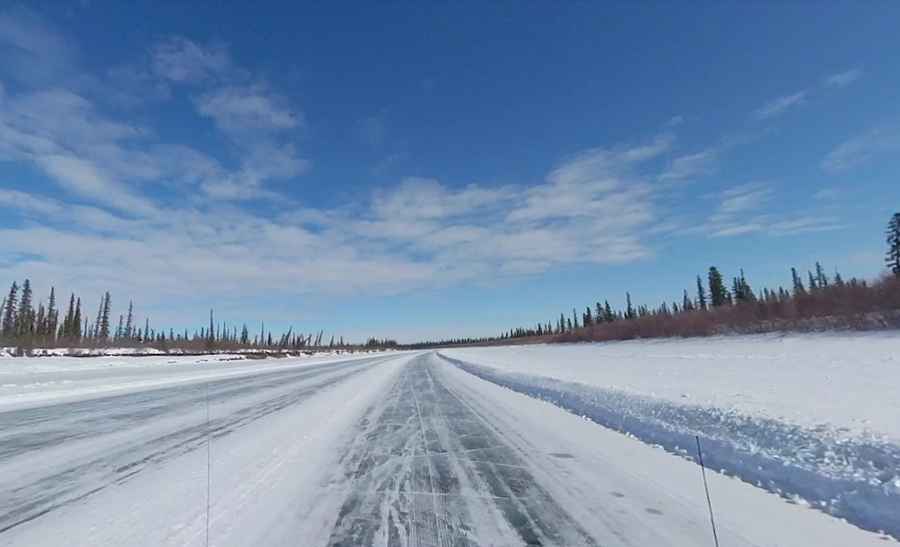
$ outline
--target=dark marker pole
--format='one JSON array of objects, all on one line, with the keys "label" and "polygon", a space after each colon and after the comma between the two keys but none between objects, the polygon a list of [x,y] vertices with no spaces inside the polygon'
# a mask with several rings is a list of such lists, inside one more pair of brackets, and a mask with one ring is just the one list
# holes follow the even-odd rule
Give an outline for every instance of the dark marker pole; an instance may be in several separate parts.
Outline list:
[{"label": "dark marker pole", "polygon": [[708,486],[703,459],[701,446],[699,436],[695,436],[699,460],[703,481],[709,512],[713,535],[714,539],[715,547],[719,547],[719,545],[711,500]]}]

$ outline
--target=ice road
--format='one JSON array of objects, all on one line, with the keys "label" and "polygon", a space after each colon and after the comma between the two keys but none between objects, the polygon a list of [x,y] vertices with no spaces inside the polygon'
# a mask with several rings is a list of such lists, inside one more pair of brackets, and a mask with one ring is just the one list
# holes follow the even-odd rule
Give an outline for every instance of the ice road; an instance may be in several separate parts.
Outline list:
[{"label": "ice road", "polygon": [[[26,404],[0,398],[0,546],[305,545],[383,545],[416,546],[515,545],[692,546],[713,544],[709,512],[697,464],[462,370],[431,352],[389,354],[316,362],[277,360],[205,369],[204,374],[173,369],[165,379],[102,389],[103,375],[93,375],[81,396],[29,398]],[[883,537],[712,470],[708,476],[720,543],[727,546],[812,545],[886,545]],[[68,372],[47,372],[41,383],[58,387]]]}]

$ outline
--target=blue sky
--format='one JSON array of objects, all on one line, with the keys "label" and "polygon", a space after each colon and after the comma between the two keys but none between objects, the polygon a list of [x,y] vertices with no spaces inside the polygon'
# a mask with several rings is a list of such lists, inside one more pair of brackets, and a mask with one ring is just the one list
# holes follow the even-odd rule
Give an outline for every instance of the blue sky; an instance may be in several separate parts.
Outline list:
[{"label": "blue sky", "polygon": [[354,339],[371,334],[409,340],[430,336],[477,335],[556,317],[562,311],[605,297],[618,306],[628,289],[639,304],[675,299],[712,263],[731,276],[742,266],[754,286],[785,284],[789,267],[810,268],[816,259],[846,275],[873,277],[882,272],[883,226],[900,204],[900,49],[898,4],[761,5],[631,6],[595,3],[328,5],[266,7],[241,2],[230,6],[90,1],[62,8],[54,1],[0,7],[0,280],[30,278],[39,290],[77,291],[92,303],[108,288],[118,308],[134,297],[137,309],[161,326],[201,325],[210,306],[228,322],[265,320],[273,328],[325,329]]}]

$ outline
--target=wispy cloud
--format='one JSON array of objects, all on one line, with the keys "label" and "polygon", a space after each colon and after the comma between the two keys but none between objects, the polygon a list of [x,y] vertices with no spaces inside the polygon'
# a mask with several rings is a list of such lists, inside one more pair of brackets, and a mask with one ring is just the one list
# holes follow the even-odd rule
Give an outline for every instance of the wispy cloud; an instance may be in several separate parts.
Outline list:
[{"label": "wispy cloud", "polygon": [[691,234],[704,234],[708,237],[715,238],[732,237],[753,234],[760,234],[772,236],[783,236],[834,230],[842,227],[839,219],[833,216],[809,214],[776,214],[770,211],[770,206],[775,195],[775,189],[770,183],[745,183],[706,197],[718,203],[706,222],[682,231]]},{"label": "wispy cloud", "polygon": [[888,153],[897,153],[900,149],[900,131],[877,128],[850,138],[841,143],[826,155],[822,162],[821,166],[827,173],[839,173],[868,163],[876,157]]},{"label": "wispy cloud", "polygon": [[832,216],[802,216],[776,222],[770,225],[768,230],[772,235],[781,236],[818,232],[831,231],[843,228],[839,218]]},{"label": "wispy cloud", "polygon": [[257,133],[293,129],[302,124],[302,114],[293,110],[285,99],[259,85],[251,86],[230,86],[218,88],[202,95],[196,99],[195,103],[199,113],[212,119],[226,133],[238,140]]},{"label": "wispy cloud", "polygon": [[122,182],[158,174],[147,155],[130,147],[129,142],[142,136],[141,128],[113,121],[97,112],[89,101],[74,93],[62,90],[39,91],[12,97],[5,95],[0,89],[0,157],[11,160],[31,162],[67,191],[75,195],[103,202],[112,207],[130,210],[137,214],[152,212],[153,206]]},{"label": "wispy cloud", "polygon": [[46,215],[59,213],[64,209],[63,205],[51,199],[18,191],[0,189],[0,208],[5,208],[18,211],[25,213],[35,213],[39,215]]},{"label": "wispy cloud", "polygon": [[152,69],[159,77],[179,83],[194,83],[218,76],[232,69],[233,67],[227,48],[222,44],[207,46],[203,46],[181,36],[173,36],[159,42],[151,50]]},{"label": "wispy cloud", "polygon": [[48,84],[70,76],[74,71],[79,53],[77,45],[71,43],[34,13],[22,7],[14,7],[0,11],[0,66],[7,68],[4,72],[22,83],[33,85]]},{"label": "wispy cloud", "polygon": [[839,88],[847,86],[859,79],[863,74],[863,70],[860,68],[853,68],[848,70],[830,75],[825,78],[823,83],[825,87]]},{"label": "wispy cloud", "polygon": [[801,104],[806,100],[807,93],[806,90],[779,97],[765,104],[761,107],[754,111],[754,117],[759,120],[764,120],[779,116],[788,110]]},{"label": "wispy cloud", "polygon": [[836,199],[840,195],[840,191],[836,188],[832,187],[827,187],[816,191],[813,195],[813,198],[820,201],[831,201]]},{"label": "wispy cloud", "polygon": [[705,175],[711,173],[714,169],[718,153],[715,149],[708,149],[697,153],[681,156],[673,159],[668,169],[659,176],[659,181],[677,181]]}]

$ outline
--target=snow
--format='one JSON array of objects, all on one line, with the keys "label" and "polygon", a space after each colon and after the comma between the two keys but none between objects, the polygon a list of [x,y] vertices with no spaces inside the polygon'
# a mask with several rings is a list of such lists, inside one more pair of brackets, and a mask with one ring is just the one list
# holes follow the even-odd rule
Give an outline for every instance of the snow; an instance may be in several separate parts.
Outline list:
[{"label": "snow", "polygon": [[845,428],[854,433],[888,437],[900,443],[900,350],[900,332],[881,333],[727,336],[704,338],[643,340],[590,344],[513,346],[441,350],[443,354],[504,370],[582,383],[675,402],[732,409],[743,414],[768,418],[812,428],[820,426]]},{"label": "snow", "polygon": [[[256,419],[252,427],[236,428],[226,435],[211,437],[209,456],[201,435],[195,448],[179,454],[176,444],[171,458],[156,457],[138,465],[136,474],[128,474],[87,498],[87,502],[66,503],[46,517],[39,517],[0,534],[0,546],[58,546],[62,537],[68,546],[205,546],[206,524],[207,457],[210,461],[210,499],[209,546],[296,545],[299,538],[312,538],[324,533],[332,516],[319,511],[322,494],[320,480],[336,467],[347,432],[352,430],[355,420],[374,402],[406,360],[403,356],[313,392],[299,403]],[[153,444],[164,443],[162,433],[203,426],[205,407],[200,404],[167,419],[137,429],[129,428],[113,433],[114,439],[84,439],[71,450],[60,447],[58,457],[48,453],[48,459],[69,465],[96,467],[94,458],[107,457],[134,444],[159,439]],[[37,457],[24,462],[13,460],[0,465],[0,489],[15,477],[43,474],[49,462]],[[209,411],[213,424],[241,411],[251,400],[234,396],[212,404]],[[67,481],[55,481],[46,487],[65,491]],[[90,474],[105,475],[110,472],[103,469]]]},{"label": "snow", "polygon": [[392,352],[361,352],[355,353],[323,352],[295,357],[247,360],[242,354],[174,355],[74,357],[68,356],[40,357],[8,357],[0,359],[0,411],[29,406],[163,387],[173,384],[210,381],[223,378],[325,363],[366,358]]},{"label": "snow", "polygon": [[[84,392],[72,402],[54,397],[0,412],[0,499],[0,546],[206,546],[207,487],[209,491],[209,545],[224,547],[248,545],[525,545],[529,538],[546,546],[639,545],[678,546],[713,545],[700,469],[690,461],[546,402],[496,384],[513,376],[506,370],[492,369],[499,377],[485,381],[486,367],[451,363],[434,352],[396,352],[353,359],[201,363],[137,368],[108,367],[86,371],[85,386],[125,386],[114,395]],[[820,545],[824,547],[884,545],[887,538],[712,470],[707,475],[721,543],[732,547]],[[51,378],[77,371],[48,371]],[[519,349],[497,348],[495,354]]]},{"label": "snow", "polygon": [[900,428],[900,396],[895,387],[900,376],[900,335],[883,333],[859,335],[775,335],[679,340],[664,340],[557,346],[527,346],[453,349],[440,352],[461,369],[492,382],[549,402],[611,429],[626,433],[692,460],[696,459],[695,436],[701,437],[707,465],[783,496],[809,504],[871,530],[886,530],[900,538]]},{"label": "snow", "polygon": [[[463,371],[449,369],[446,374],[469,393],[468,399],[525,454],[537,480],[548,487],[566,510],[586,526],[600,545],[655,545],[692,546],[713,544],[705,495],[698,466],[685,460],[561,410],[555,405],[519,394],[487,382],[475,382]],[[800,505],[787,503],[778,497],[733,478],[716,473],[707,473],[721,546],[846,546],[885,545],[885,536],[864,532],[842,521]]]}]

